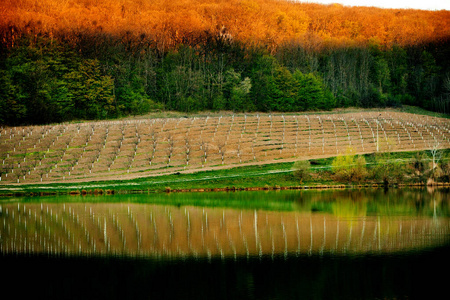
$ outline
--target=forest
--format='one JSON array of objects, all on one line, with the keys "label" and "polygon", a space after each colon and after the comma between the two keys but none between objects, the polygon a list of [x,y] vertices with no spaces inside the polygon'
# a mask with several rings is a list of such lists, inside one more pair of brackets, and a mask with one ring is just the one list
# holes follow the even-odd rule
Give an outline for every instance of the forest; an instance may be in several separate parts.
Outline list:
[{"label": "forest", "polygon": [[0,125],[39,124],[89,119],[107,119],[159,110],[175,110],[185,112],[232,110],[237,112],[274,111],[291,112],[325,110],[340,107],[377,107],[413,105],[444,113],[450,112],[450,11],[398,10],[299,3],[279,0],[183,0],[172,1],[54,0],[4,0],[0,5],[0,12],[4,17],[0,22]]}]

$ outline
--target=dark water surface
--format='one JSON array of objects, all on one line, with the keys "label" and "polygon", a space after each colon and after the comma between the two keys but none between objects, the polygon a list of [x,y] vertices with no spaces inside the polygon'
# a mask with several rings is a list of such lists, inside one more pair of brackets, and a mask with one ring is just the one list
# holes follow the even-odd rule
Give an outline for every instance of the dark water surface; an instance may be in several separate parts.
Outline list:
[{"label": "dark water surface", "polygon": [[4,295],[11,291],[14,297],[24,298],[85,299],[321,299],[442,299],[441,293],[447,292],[450,248],[450,194],[448,190],[409,190],[367,191],[300,191],[117,196],[113,197],[78,197],[5,199],[0,204],[0,262]]}]

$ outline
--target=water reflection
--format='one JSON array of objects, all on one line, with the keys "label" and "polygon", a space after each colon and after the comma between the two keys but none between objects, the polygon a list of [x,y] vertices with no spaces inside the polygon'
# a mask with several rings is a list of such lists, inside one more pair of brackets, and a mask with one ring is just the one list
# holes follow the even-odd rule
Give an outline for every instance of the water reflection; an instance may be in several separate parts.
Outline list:
[{"label": "water reflection", "polygon": [[370,206],[366,201],[334,202],[313,203],[311,211],[269,211],[254,209],[221,208],[130,203],[5,203],[0,206],[0,251],[4,254],[20,254],[85,255],[103,255],[157,257],[230,257],[253,256],[282,256],[306,254],[384,253],[440,246],[448,243],[450,228],[450,218],[439,217],[436,202],[430,201],[427,206],[436,213],[432,216],[408,216],[390,213],[370,215]]},{"label": "water reflection", "polygon": [[447,285],[447,277],[438,275],[449,262],[449,191],[405,190],[362,190],[358,191],[298,191],[231,193],[133,195],[116,195],[112,197],[70,197],[6,199],[0,203],[0,264],[7,275],[2,284],[10,290],[17,291],[24,298],[35,297],[36,291],[47,299],[249,299],[441,299]]}]

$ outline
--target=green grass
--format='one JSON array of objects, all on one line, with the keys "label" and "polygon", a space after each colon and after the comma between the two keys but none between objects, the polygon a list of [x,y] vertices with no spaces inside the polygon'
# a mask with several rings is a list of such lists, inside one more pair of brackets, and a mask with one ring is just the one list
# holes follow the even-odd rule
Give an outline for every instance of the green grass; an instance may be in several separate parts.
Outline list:
[{"label": "green grass", "polygon": [[[80,183],[34,184],[11,187],[7,185],[0,185],[0,193],[4,193],[9,191],[16,192],[20,191],[27,192],[60,191],[99,189],[111,189],[117,191],[146,190],[159,191],[164,191],[168,186],[172,189],[220,188],[231,187],[241,188],[250,187],[261,187],[267,184],[275,186],[276,185],[299,184],[287,176],[291,173],[292,163],[281,163],[258,166],[240,167],[231,169],[207,171],[189,174],[175,174],[126,180],[103,181]],[[284,181],[279,182],[280,178]]]},{"label": "green grass", "polygon": [[425,110],[425,109],[419,107],[413,106],[403,105],[402,107],[398,109],[401,112],[410,113],[414,114],[425,115],[434,117],[445,118],[449,119],[450,118],[450,114],[439,113]]},{"label": "green grass", "polygon": [[[189,118],[194,117],[208,117],[229,116],[233,115],[238,116],[243,116],[245,113],[234,112],[230,111],[212,111],[192,112],[188,113],[173,111],[158,111],[142,115],[130,116],[113,119],[111,120],[129,120],[153,118],[178,118],[185,117]],[[301,114],[310,115],[335,114],[354,113],[366,111],[379,111],[386,110],[386,108],[367,108],[349,107],[347,108],[339,108],[327,111],[310,111],[290,113],[288,112],[283,113],[279,112],[274,114],[295,115]],[[390,108],[390,110],[437,117],[450,118],[449,114],[436,113],[431,111],[428,111],[422,108],[413,106],[404,105],[400,108]],[[90,122],[93,120],[75,120],[68,123]],[[249,115],[255,115],[258,113],[256,112],[246,114]]]}]

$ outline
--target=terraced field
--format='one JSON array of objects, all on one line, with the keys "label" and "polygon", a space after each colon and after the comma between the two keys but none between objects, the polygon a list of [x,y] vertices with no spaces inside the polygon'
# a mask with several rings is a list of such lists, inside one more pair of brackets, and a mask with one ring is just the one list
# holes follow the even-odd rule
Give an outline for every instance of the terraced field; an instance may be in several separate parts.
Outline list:
[{"label": "terraced field", "polygon": [[245,114],[209,117],[145,119],[20,127],[0,128],[0,171],[2,182],[8,184],[70,181],[75,182],[102,180],[124,179],[180,172],[187,172],[232,167],[244,164],[261,164],[310,158],[333,156],[344,153],[350,147],[357,153],[370,153],[378,151],[407,151],[437,148],[450,148],[450,123],[448,119],[396,112],[363,112],[357,113],[319,115]]}]

